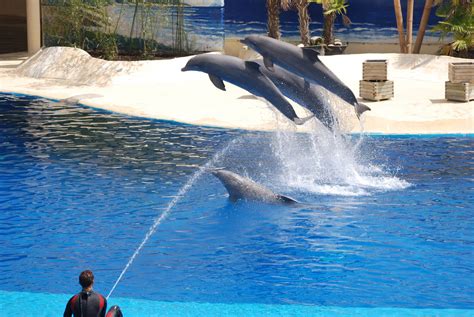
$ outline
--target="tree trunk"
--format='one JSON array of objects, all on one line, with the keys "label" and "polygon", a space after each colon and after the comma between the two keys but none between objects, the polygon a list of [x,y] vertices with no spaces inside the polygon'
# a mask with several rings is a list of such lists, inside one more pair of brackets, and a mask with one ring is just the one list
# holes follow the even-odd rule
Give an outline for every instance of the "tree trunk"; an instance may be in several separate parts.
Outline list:
[{"label": "tree trunk", "polygon": [[404,32],[403,17],[400,1],[401,0],[394,0],[394,6],[396,18],[398,32],[399,34],[399,41],[400,49],[401,53],[406,53],[405,36]]},{"label": "tree trunk", "polygon": [[276,39],[280,39],[281,34],[280,31],[280,21],[279,17],[280,13],[280,0],[268,0],[266,1],[267,13],[267,22],[268,36]]},{"label": "tree trunk", "polygon": [[414,0],[407,0],[407,35],[406,47],[407,45],[406,52],[408,53],[412,53],[413,35],[413,20],[414,4]]},{"label": "tree trunk", "polygon": [[132,46],[133,40],[132,42],[133,36],[133,32],[135,24],[137,14],[139,5],[139,0],[135,0],[135,7],[132,22],[130,30],[129,41],[129,54],[131,54],[132,50]]},{"label": "tree trunk", "polygon": [[420,52],[424,36],[431,12],[433,5],[433,0],[425,0],[425,4],[423,13],[420,24],[416,41],[414,48],[413,53],[419,54]]},{"label": "tree trunk", "polygon": [[333,29],[336,16],[335,12],[328,14],[324,14],[323,19],[324,19],[323,24],[323,36],[324,42],[326,45],[333,44],[334,42],[334,36]]},{"label": "tree trunk", "polygon": [[310,44],[310,33],[309,26],[310,20],[308,10],[308,4],[307,0],[299,0],[297,6],[298,15],[299,19],[299,26],[302,44],[306,46]]}]

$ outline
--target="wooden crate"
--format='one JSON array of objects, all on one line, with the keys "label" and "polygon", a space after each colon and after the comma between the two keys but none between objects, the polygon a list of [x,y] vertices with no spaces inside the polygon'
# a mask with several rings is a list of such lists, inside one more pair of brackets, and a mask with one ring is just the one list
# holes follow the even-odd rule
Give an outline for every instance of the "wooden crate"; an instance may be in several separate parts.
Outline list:
[{"label": "wooden crate", "polygon": [[394,81],[372,81],[360,80],[360,97],[369,100],[373,101],[377,101],[389,99],[394,96]]},{"label": "wooden crate", "polygon": [[387,71],[387,67],[388,65],[387,60],[366,60],[363,64],[363,80],[368,81],[386,81],[388,78]]},{"label": "wooden crate", "polygon": [[474,62],[457,62],[455,63],[450,63],[449,66],[449,72],[448,70],[449,77],[449,81],[453,83],[457,83],[468,82],[472,84],[474,84]]},{"label": "wooden crate", "polygon": [[468,83],[470,82],[458,83],[453,83],[449,81],[448,80],[445,84],[445,98],[448,100],[460,101],[467,102],[474,99],[474,84]]}]

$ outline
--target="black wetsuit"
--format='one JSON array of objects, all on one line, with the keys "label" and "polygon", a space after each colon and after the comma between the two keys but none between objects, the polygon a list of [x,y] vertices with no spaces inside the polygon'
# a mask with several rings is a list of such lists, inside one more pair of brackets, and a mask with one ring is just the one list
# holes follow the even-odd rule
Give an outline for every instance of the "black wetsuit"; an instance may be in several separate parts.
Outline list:
[{"label": "black wetsuit", "polygon": [[73,296],[68,302],[63,315],[65,317],[105,317],[106,310],[107,306],[107,302],[105,298],[101,295],[93,291],[87,292],[81,291],[81,292]]}]

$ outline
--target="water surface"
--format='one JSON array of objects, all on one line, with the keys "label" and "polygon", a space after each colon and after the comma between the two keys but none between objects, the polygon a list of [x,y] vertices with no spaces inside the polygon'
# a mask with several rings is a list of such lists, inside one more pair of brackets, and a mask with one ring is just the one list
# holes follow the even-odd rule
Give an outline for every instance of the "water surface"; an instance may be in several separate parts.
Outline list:
[{"label": "water surface", "polygon": [[279,192],[293,196],[306,204],[295,208],[251,203],[229,204],[224,187],[210,175],[204,174],[181,199],[148,242],[115,291],[114,296],[166,302],[237,304],[302,305],[333,307],[379,307],[452,309],[474,309],[474,297],[473,172],[473,137],[366,137],[361,141],[358,136],[331,139],[326,136],[282,135],[191,126],[169,122],[132,118],[74,105],[66,105],[29,97],[2,95],[0,99],[0,282],[2,291],[70,294],[77,290],[77,274],[88,267],[96,273],[98,292],[107,293],[149,228],[193,173],[232,140],[236,140],[227,153],[216,164],[251,177]]}]

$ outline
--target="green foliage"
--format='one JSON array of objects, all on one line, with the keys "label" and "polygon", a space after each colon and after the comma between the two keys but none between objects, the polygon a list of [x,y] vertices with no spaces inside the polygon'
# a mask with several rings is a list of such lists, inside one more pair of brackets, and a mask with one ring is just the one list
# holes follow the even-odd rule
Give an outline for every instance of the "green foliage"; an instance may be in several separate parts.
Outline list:
[{"label": "green foliage", "polygon": [[347,10],[348,6],[347,0],[308,0],[309,3],[316,3],[321,5],[323,9],[324,18],[323,29],[323,38],[326,45],[334,43],[334,33],[333,29],[337,14],[342,17],[342,21],[345,26],[351,25],[351,21],[347,15]]},{"label": "green foliage", "polygon": [[474,9],[473,5],[470,0],[446,0],[442,1],[438,1],[439,6],[436,12],[438,16],[444,18],[432,29],[441,33],[441,40],[452,34],[454,41],[442,49],[442,53],[449,55],[458,55],[462,56],[467,55],[468,51],[474,49],[474,39],[473,35],[474,31],[474,19],[473,15]]},{"label": "green foliage", "polygon": [[110,22],[107,14],[106,7],[109,3],[109,0],[61,0],[56,1],[43,1],[43,26],[47,44],[77,47],[96,54],[107,59],[114,59],[117,55],[117,46],[115,42],[115,38],[110,31]]},{"label": "green foliage", "polygon": [[[93,55],[107,59],[117,59],[119,55],[128,55],[123,58],[142,59],[151,58],[155,56],[171,56],[184,55],[192,50],[191,44],[185,31],[183,7],[183,0],[123,0],[119,1],[111,0],[42,0],[42,10],[44,41],[47,46],[56,46],[54,45],[77,47],[89,52]],[[158,42],[156,37],[162,32],[163,28],[168,32],[171,28],[173,44],[168,47]],[[109,12],[113,12],[114,8],[120,9],[117,14],[109,16]],[[127,15],[130,9],[133,16]],[[107,7],[111,5],[116,7]]]},{"label": "green foliage", "polygon": [[323,8],[324,14],[326,15],[334,13],[338,14],[343,15],[347,14],[347,9],[348,5],[347,0],[308,0],[309,3],[314,3],[321,4]]}]

